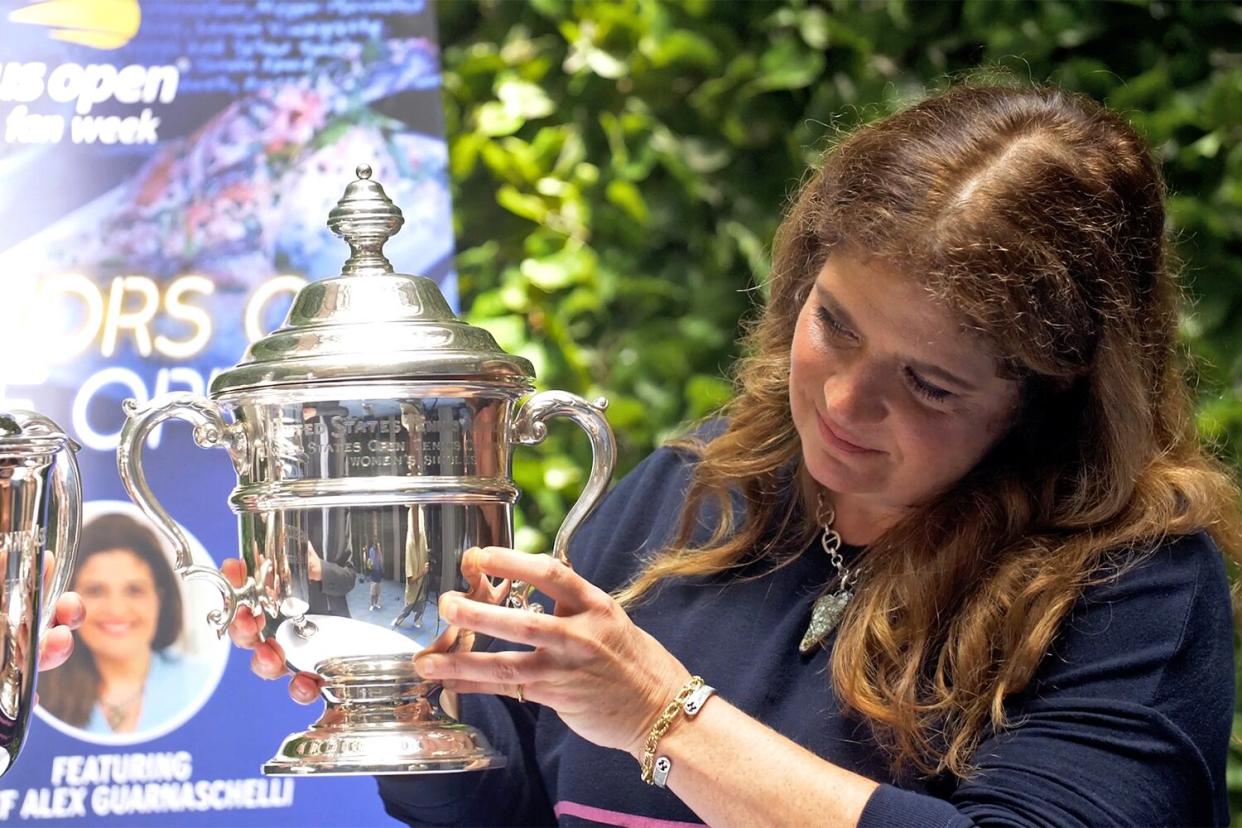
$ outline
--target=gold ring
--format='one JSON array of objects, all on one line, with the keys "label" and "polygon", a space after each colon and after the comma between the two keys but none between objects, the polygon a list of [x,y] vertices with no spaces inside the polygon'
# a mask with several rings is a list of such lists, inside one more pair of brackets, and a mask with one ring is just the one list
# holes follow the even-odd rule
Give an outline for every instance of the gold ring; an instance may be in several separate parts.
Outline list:
[{"label": "gold ring", "polygon": [[519,703],[525,703],[524,690],[524,684],[520,683],[516,685],[516,698]]}]

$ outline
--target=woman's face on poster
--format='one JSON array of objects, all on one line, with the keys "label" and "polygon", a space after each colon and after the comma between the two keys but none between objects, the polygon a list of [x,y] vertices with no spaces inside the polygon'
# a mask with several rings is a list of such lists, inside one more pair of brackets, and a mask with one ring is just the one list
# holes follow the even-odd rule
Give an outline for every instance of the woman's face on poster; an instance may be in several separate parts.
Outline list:
[{"label": "woman's face on poster", "polygon": [[86,618],[79,631],[81,641],[97,659],[122,659],[136,657],[149,650],[155,637],[159,612],[159,599],[151,568],[135,554],[124,548],[95,553],[83,562],[76,580],[76,588],[85,604]]}]

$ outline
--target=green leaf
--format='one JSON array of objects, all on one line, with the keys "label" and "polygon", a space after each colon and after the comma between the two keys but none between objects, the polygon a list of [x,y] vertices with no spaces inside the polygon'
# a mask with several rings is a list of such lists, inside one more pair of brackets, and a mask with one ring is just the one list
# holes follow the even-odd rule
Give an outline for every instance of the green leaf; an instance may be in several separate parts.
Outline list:
[{"label": "green leaf", "polygon": [[564,17],[569,7],[567,0],[529,0],[533,9],[542,15],[553,20],[560,19]]},{"label": "green leaf", "polygon": [[553,253],[537,258],[526,258],[521,262],[520,272],[531,284],[545,291],[558,291],[591,277],[596,265],[595,255],[589,248],[576,244],[570,244]]},{"label": "green leaf", "polygon": [[535,222],[542,222],[548,217],[548,210],[544,200],[538,196],[522,193],[512,186],[504,186],[496,194],[497,203],[514,214]]},{"label": "green leaf", "polygon": [[509,135],[515,132],[524,125],[525,120],[521,115],[510,110],[498,101],[490,101],[479,106],[475,111],[476,128],[480,134],[493,137]]},{"label": "green leaf", "polygon": [[606,195],[609,201],[623,210],[627,215],[640,224],[646,224],[648,217],[648,209],[640,191],[632,182],[618,179],[609,182],[606,188]]},{"label": "green leaf", "polygon": [[549,545],[547,536],[534,527],[528,526],[521,526],[515,530],[514,539],[514,548],[521,552],[536,553],[545,551]]},{"label": "green leaf", "polygon": [[811,7],[802,11],[798,16],[798,30],[805,43],[813,49],[822,51],[828,47],[830,39],[830,20],[828,12],[818,7]]},{"label": "green leaf", "polygon": [[455,178],[466,178],[474,172],[480,150],[489,138],[481,133],[468,132],[451,141],[450,148],[450,174]]},{"label": "green leaf", "polygon": [[581,467],[572,459],[561,455],[547,457],[543,466],[543,484],[554,491],[561,491],[579,484],[583,476]]},{"label": "green leaf", "polygon": [[749,86],[758,91],[798,89],[807,87],[818,80],[824,69],[825,59],[821,52],[810,49],[794,37],[785,36],[778,39],[760,58],[758,74]]},{"label": "green leaf", "polygon": [[710,70],[716,68],[720,62],[720,52],[709,38],[690,30],[682,29],[673,32],[662,38],[652,41],[652,47],[646,52],[654,67],[661,68],[676,65],[688,65]]},{"label": "green leaf", "polygon": [[524,121],[542,118],[554,112],[556,107],[544,90],[536,84],[510,77],[501,81],[497,89],[497,96],[507,113]]},{"label": "green leaf", "polygon": [[488,331],[495,339],[500,347],[507,351],[514,351],[522,348],[527,339],[527,328],[525,319],[519,316],[504,316],[488,319],[473,319],[472,323]]}]

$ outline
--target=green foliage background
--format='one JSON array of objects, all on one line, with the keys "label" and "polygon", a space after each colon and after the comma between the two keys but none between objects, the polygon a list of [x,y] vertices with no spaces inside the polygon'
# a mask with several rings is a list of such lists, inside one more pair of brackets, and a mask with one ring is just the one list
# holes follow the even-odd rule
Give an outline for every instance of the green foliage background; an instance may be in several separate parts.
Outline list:
[{"label": "green foliage background", "polygon": [[[1193,303],[1183,319],[1184,339],[1197,364],[1200,428],[1233,463],[1242,461],[1242,58],[1242,5],[1223,2],[1021,2],[1017,0],[827,2],[715,0],[442,0],[438,3],[462,296],[469,320],[490,329],[504,348],[532,359],[542,387],[609,397],[624,472],[682,424],[710,412],[727,397],[738,322],[762,292],[769,245],[782,208],[806,169],[838,131],[880,116],[947,80],[986,65],[1087,93],[1127,115],[1154,147],[1171,186],[1170,214]],[[533,551],[547,548],[589,465],[589,449],[577,429],[563,425],[540,450],[516,452],[514,475],[523,491],[517,545]],[[1234,802],[1242,805],[1242,750],[1234,750],[1229,777]]]}]

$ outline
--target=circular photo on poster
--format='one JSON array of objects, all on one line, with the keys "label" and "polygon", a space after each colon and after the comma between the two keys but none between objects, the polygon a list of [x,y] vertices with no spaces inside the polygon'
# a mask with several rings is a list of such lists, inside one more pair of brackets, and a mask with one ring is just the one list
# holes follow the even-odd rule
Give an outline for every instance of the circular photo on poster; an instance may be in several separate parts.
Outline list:
[{"label": "circular photo on poster", "polygon": [[[174,570],[175,556],[163,534],[130,502],[95,501],[84,504],[80,546],[69,588],[79,593],[86,607],[86,620],[74,634],[75,648],[66,664],[39,677],[39,716],[65,734],[98,744],[123,745],[146,741],[167,734],[191,718],[212,695],[227,665],[229,643],[216,637],[204,618],[221,604],[216,589],[187,588]],[[197,540],[186,531],[194,564],[214,566],[213,561]]]}]

